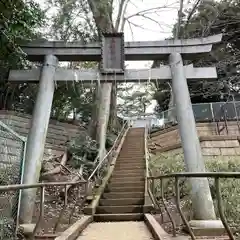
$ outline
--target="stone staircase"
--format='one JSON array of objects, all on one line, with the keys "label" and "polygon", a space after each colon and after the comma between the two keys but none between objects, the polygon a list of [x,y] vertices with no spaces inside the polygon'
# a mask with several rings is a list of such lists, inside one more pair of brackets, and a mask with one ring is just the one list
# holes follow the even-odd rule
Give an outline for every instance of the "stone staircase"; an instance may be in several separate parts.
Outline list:
[{"label": "stone staircase", "polygon": [[143,220],[144,215],[143,212],[144,199],[145,185],[145,171],[144,148],[144,136],[145,128],[131,128],[128,132],[125,140],[123,144],[122,148],[116,161],[116,164],[109,182],[100,200],[99,206],[97,207],[95,217],[94,215],[94,220],[99,222],[110,221],[132,221]]}]

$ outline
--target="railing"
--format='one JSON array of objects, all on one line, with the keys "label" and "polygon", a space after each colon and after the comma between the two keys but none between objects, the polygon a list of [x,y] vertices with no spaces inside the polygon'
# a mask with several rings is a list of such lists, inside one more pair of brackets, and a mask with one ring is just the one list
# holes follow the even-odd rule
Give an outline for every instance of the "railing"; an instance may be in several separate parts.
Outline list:
[{"label": "railing", "polygon": [[[123,136],[124,136],[129,127],[129,125],[127,121],[123,124],[123,125],[113,145],[106,155],[105,155],[103,159],[99,161],[97,165],[87,180],[88,184],[88,192],[89,190],[93,190],[100,185],[101,185],[102,180],[105,176],[110,165],[115,155],[115,153]],[[91,195],[92,193],[94,195],[95,193],[91,191]]]},{"label": "railing", "polygon": [[[240,132],[239,115],[239,106],[240,102],[225,102],[221,107],[219,111],[219,115],[222,116],[216,121],[217,125],[217,133],[220,135],[223,130],[226,130],[227,135],[229,133],[228,128],[228,120],[234,120],[237,122],[238,130]],[[233,109],[234,107],[235,116],[232,118],[228,116],[228,105],[231,104],[232,104]],[[224,121],[224,123],[221,127],[220,122],[223,121]]]},{"label": "railing", "polygon": [[[172,224],[173,236],[176,236],[176,224],[170,211],[168,210],[166,200],[164,194],[164,179],[169,178],[174,178],[175,193],[176,201],[176,206],[179,213],[183,222],[187,228],[187,229],[192,239],[193,240],[197,239],[196,238],[181,208],[180,201],[180,191],[179,180],[182,178],[214,178],[214,180],[216,191],[217,207],[219,214],[220,218],[227,233],[230,239],[233,240],[235,239],[234,235],[225,217],[222,202],[220,183],[220,178],[240,178],[240,172],[206,172],[202,173],[188,172],[184,172],[180,173],[174,173],[148,177],[148,183],[150,195],[153,197],[153,201],[160,210],[162,205],[167,213],[170,220]],[[157,183],[161,190],[160,198],[161,204],[157,199],[155,194],[157,187]],[[163,214],[161,210],[162,219],[163,221]],[[160,180],[160,185],[159,183]]]},{"label": "railing", "polygon": [[[35,236],[39,230],[40,224],[46,221],[46,226],[48,226],[50,231],[54,234],[57,230],[60,224],[64,213],[67,209],[68,216],[65,216],[65,223],[70,224],[73,217],[75,211],[77,207],[82,208],[84,201],[85,203],[87,185],[87,181],[79,181],[77,182],[54,182],[31,184],[20,184],[16,185],[0,186],[0,193],[3,194],[7,193],[12,192],[20,191],[24,189],[36,188],[36,189],[40,190],[40,207],[38,216],[35,216],[36,224],[30,239],[35,239]],[[57,216],[47,215],[50,213],[48,212],[45,213],[46,206],[44,205],[49,203],[45,200],[47,190],[53,187],[63,187],[64,196],[62,200],[59,201],[64,203],[60,204],[59,207]],[[0,239],[16,239],[17,235],[23,235],[20,228],[18,222],[17,229],[9,229],[8,220],[6,218],[5,225],[1,229],[0,235]],[[75,196],[70,197],[75,199],[69,203],[69,193],[67,190],[67,186],[72,185],[72,191],[76,194],[70,194]],[[59,195],[58,198],[62,198]],[[74,189],[75,187],[75,193],[73,189]],[[49,223],[52,222],[53,224]]]},{"label": "railing", "polygon": [[150,155],[149,157],[148,145],[149,133],[149,129],[147,125],[145,126],[144,143],[144,147],[145,165],[145,193],[146,195],[146,191],[147,191],[153,203],[153,199],[151,194],[151,197],[148,190],[148,177],[150,176],[148,163],[149,163],[149,159]]},{"label": "railing", "polygon": [[[0,120],[0,185],[21,184],[21,181],[23,172],[25,155],[26,139],[25,137],[21,136]],[[13,231],[14,232],[16,231],[19,213],[20,196],[21,192],[19,190],[14,192],[10,192],[4,193],[0,192],[0,229],[3,229],[3,225],[8,225],[9,232]]]},{"label": "railing", "polygon": [[[150,155],[148,149],[148,140],[150,139],[150,135],[149,133],[150,129],[148,125],[147,127],[145,127],[145,164],[146,169],[145,180],[145,191],[147,191],[149,197],[153,204],[155,209],[160,211],[161,216],[163,222],[163,213],[161,208],[161,204],[158,201],[155,194],[154,186],[154,182],[152,179],[152,172],[150,168],[149,167],[149,161]],[[165,201],[163,201],[163,204],[167,214],[172,224],[173,230],[173,235],[175,238],[176,234],[176,225],[165,203]],[[163,195],[163,186],[161,186],[162,192],[161,190],[162,197]]]},{"label": "railing", "polygon": [[[236,121],[238,126],[239,131],[240,133],[240,125],[239,121],[240,117],[240,102],[238,101],[229,101],[227,102],[203,103],[196,104],[192,104],[192,106],[196,122],[216,122],[217,132],[219,135],[225,128],[227,132],[228,130],[228,121]],[[155,116],[159,121],[163,123],[163,126],[167,125],[171,123],[169,119],[169,112],[174,111],[175,111],[175,108],[165,111],[161,112],[159,116]],[[224,124],[224,126],[220,125],[220,124],[223,120]]]}]

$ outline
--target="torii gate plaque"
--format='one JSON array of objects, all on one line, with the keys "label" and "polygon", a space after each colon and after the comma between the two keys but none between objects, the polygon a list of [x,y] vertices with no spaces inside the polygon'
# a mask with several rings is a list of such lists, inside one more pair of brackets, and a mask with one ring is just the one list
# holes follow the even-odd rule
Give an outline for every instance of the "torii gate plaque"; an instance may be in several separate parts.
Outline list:
[{"label": "torii gate plaque", "polygon": [[[54,80],[59,81],[74,81],[76,73],[80,80],[88,82],[95,80],[106,81],[106,76],[112,75],[116,76],[115,80],[121,82],[130,81],[160,81],[172,79],[173,91],[176,101],[177,116],[184,155],[185,163],[188,171],[199,172],[206,171],[202,158],[200,145],[196,129],[194,116],[187,84],[187,79],[212,79],[217,78],[216,68],[195,68],[191,65],[183,66],[182,59],[192,59],[202,54],[210,52],[213,44],[221,41],[222,35],[217,35],[200,39],[172,40],[149,42],[126,42],[123,47],[124,40],[122,34],[116,34],[114,35],[103,35],[102,44],[92,44],[82,45],[77,42],[70,43],[60,42],[33,42],[22,46],[23,51],[27,53],[29,60],[34,61],[44,61],[42,70],[11,70],[9,76],[9,81],[17,82],[22,81],[36,81],[40,80],[38,94],[33,114],[32,122],[32,126],[29,133],[26,156],[26,163],[24,171],[24,183],[34,183],[39,180],[40,166],[43,155],[54,90]],[[192,197],[195,219],[208,220],[216,218],[210,191],[207,179],[191,179],[192,189]],[[169,65],[159,69],[145,70],[128,70],[124,71],[124,60],[152,60],[169,59]],[[85,71],[66,70],[56,69],[58,60],[63,61],[101,61],[101,66],[100,71],[91,70]],[[28,190],[23,194],[22,203],[22,210],[20,215],[20,219],[25,222],[31,222],[32,217],[32,213],[35,197],[35,193]],[[110,53],[110,56],[116,55],[115,58],[109,61],[107,51],[110,45],[114,46],[115,52],[114,54]],[[115,79],[110,76],[108,81],[112,81]],[[111,44],[115,37],[115,44]]]}]

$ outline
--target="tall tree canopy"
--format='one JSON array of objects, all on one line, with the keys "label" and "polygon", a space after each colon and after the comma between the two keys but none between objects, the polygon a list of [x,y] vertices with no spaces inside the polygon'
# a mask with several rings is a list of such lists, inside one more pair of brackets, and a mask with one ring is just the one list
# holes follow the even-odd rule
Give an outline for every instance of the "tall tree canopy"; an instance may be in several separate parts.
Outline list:
[{"label": "tall tree canopy", "polygon": [[25,104],[31,105],[31,93],[35,93],[35,87],[27,84],[23,84],[15,85],[6,83],[9,69],[15,69],[27,67],[28,63],[25,61],[24,54],[19,46],[19,43],[24,40],[30,40],[39,37],[39,28],[44,25],[44,14],[41,10],[38,4],[31,0],[26,1],[20,0],[13,1],[9,0],[2,0],[0,3],[0,32],[1,30],[0,39],[0,109],[9,109],[22,108]]},{"label": "tall tree canopy", "polygon": [[[232,94],[239,94],[239,63],[240,57],[239,53],[240,48],[239,35],[240,31],[239,27],[240,19],[240,2],[237,0],[225,0],[221,1],[207,0],[202,1],[197,1],[199,4],[190,9],[185,9],[183,15],[180,31],[180,38],[189,38],[204,37],[216,34],[223,33],[222,43],[215,46],[211,54],[199,59],[192,61],[186,61],[185,64],[193,63],[195,67],[208,66],[217,66],[218,79],[212,82],[205,81],[189,83],[189,87],[191,96],[192,103],[196,103],[222,101],[228,100]],[[161,85],[159,85],[155,94],[155,98],[158,102],[157,111],[167,110],[170,97],[170,92],[171,88]],[[175,31],[176,25],[173,30],[173,33]]]}]

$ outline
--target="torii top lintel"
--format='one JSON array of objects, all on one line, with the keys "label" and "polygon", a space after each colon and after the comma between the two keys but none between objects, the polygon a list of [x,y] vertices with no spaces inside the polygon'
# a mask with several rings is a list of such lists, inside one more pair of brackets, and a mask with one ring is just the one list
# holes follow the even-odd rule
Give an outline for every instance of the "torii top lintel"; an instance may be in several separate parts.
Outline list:
[{"label": "torii top lintel", "polygon": [[[168,58],[169,54],[174,52],[178,52],[182,54],[183,59],[193,59],[202,54],[210,52],[212,48],[212,44],[215,44],[221,42],[222,34],[218,34],[204,38],[190,39],[176,40],[154,41],[132,42],[124,42],[124,56],[125,60],[133,61],[148,60],[164,60]],[[26,43],[21,45],[23,51],[27,54],[30,61],[42,61],[45,55],[53,54],[57,57],[59,61],[101,61],[101,43],[84,44],[77,42],[51,41],[32,41],[34,42]]]}]

